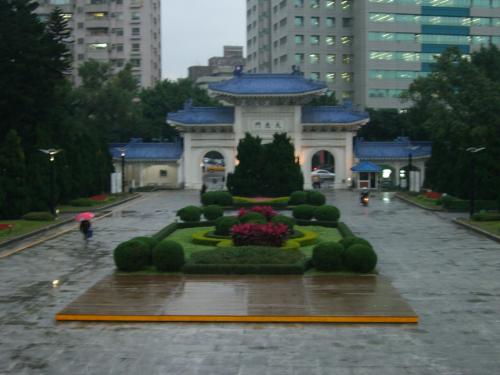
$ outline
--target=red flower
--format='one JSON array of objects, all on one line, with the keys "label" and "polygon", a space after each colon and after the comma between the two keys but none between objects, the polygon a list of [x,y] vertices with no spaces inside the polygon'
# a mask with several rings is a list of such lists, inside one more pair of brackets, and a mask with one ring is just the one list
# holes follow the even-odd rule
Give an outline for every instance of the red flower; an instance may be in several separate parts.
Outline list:
[{"label": "red flower", "polygon": [[276,224],[272,223],[262,224],[246,223],[248,224],[240,224],[233,226],[231,230],[233,242],[236,246],[251,245],[271,246],[280,247],[285,242],[288,237],[288,227],[284,224]]},{"label": "red flower", "polygon": [[107,200],[108,196],[109,195],[103,194],[99,194],[101,195],[95,195],[90,197],[90,199],[91,199],[95,201],[103,201]]}]

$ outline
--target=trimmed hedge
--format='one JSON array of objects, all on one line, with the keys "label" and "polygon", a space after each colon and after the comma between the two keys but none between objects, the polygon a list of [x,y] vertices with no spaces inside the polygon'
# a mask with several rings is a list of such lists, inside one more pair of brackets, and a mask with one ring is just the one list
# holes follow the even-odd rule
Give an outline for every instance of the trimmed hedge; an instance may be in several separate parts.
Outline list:
[{"label": "trimmed hedge", "polygon": [[472,216],[472,220],[475,221],[500,221],[500,213],[495,213],[484,212],[480,213],[477,213]]},{"label": "trimmed hedge", "polygon": [[224,215],[224,211],[222,207],[218,205],[209,205],[204,207],[203,208],[203,216],[208,220],[215,220]]},{"label": "trimmed hedge", "polygon": [[313,247],[312,261],[313,265],[317,270],[324,271],[335,271],[343,269],[343,260],[344,249],[343,245],[337,242],[323,242]]},{"label": "trimmed hedge", "polygon": [[317,191],[311,190],[307,192],[307,204],[313,205],[316,206],[321,206],[325,204],[326,200],[326,199],[325,195]]},{"label": "trimmed hedge", "polygon": [[96,201],[92,199],[88,198],[78,198],[68,202],[68,205],[76,207],[86,207],[93,206],[97,205],[102,204],[102,201]]},{"label": "trimmed hedge", "polygon": [[240,223],[240,221],[237,217],[231,216],[225,216],[227,217],[222,217],[216,220],[215,225],[215,234],[225,236],[229,236],[231,233],[231,227]]},{"label": "trimmed hedge", "polygon": [[199,222],[201,217],[202,211],[202,209],[198,207],[194,206],[186,206],[177,212],[177,216],[179,216],[183,221],[188,222]]},{"label": "trimmed hedge", "polygon": [[294,224],[295,226],[295,221],[293,218],[283,215],[275,215],[271,220],[272,223],[279,223],[284,224],[288,226],[290,232],[293,232]]},{"label": "trimmed hedge", "polygon": [[[467,212],[470,208],[470,200],[465,200],[459,199],[448,195],[444,195],[437,201],[442,203],[443,207],[448,210],[453,211],[463,211]],[[491,200],[475,200],[474,207],[478,210],[496,210],[498,207],[497,201]]]},{"label": "trimmed hedge", "polygon": [[185,262],[185,257],[183,247],[178,243],[174,241],[164,240],[157,244],[153,250],[153,263],[158,271],[171,272],[180,271]]},{"label": "trimmed hedge", "polygon": [[306,204],[307,202],[307,193],[304,191],[296,191],[291,193],[289,201],[289,205],[297,205]]},{"label": "trimmed hedge", "polygon": [[153,248],[157,245],[159,241],[156,239],[152,237],[140,236],[141,237],[136,237],[131,240],[135,240],[140,241],[146,244],[148,248],[148,261],[147,265],[152,264],[152,256]]},{"label": "trimmed hedge", "polygon": [[22,219],[32,221],[52,221],[54,220],[54,216],[49,212],[29,212],[22,216]]},{"label": "trimmed hedge", "polygon": [[304,226],[321,226],[331,228],[337,228],[338,224],[336,221],[327,221],[309,220],[305,220],[297,219],[296,221],[297,225]]},{"label": "trimmed hedge", "polygon": [[268,265],[256,265],[242,264],[244,265],[234,264],[229,265],[221,264],[197,264],[187,263],[182,270],[186,274],[236,274],[240,275],[247,274],[272,275],[289,274],[303,274],[306,268],[305,264],[300,264],[282,265],[278,264]]},{"label": "trimmed hedge", "polygon": [[294,218],[304,220],[311,220],[314,216],[314,212],[316,208],[316,207],[307,204],[303,204],[295,207],[293,209],[292,213]]},{"label": "trimmed hedge", "polygon": [[204,206],[213,205],[225,206],[229,206],[233,205],[233,199],[232,195],[228,192],[220,191],[216,191],[212,192],[207,192],[201,195],[201,201]]},{"label": "trimmed hedge", "polygon": [[210,228],[209,230],[205,230],[198,232],[192,234],[192,243],[202,245],[217,246],[222,240],[226,239],[230,239],[226,237],[227,236],[216,238],[218,237],[212,237],[208,235],[212,232],[213,232]]},{"label": "trimmed hedge", "polygon": [[351,270],[357,272],[366,273],[372,271],[375,267],[377,263],[377,256],[374,250],[370,247],[365,245],[359,244],[354,244],[345,250],[344,255],[344,261],[346,266]]},{"label": "trimmed hedge", "polygon": [[339,222],[337,226],[337,227],[339,231],[343,237],[354,237],[354,234],[346,224],[342,222]]},{"label": "trimmed hedge", "polygon": [[179,225],[178,223],[171,223],[152,236],[154,238],[158,241],[160,241],[162,240],[174,232],[178,229]]},{"label": "trimmed hedge", "polygon": [[248,212],[239,218],[239,219],[242,223],[254,223],[263,224],[267,223],[267,220],[265,216],[257,212]]},{"label": "trimmed hedge", "polygon": [[131,272],[141,270],[149,263],[150,251],[146,242],[139,240],[129,240],[118,245],[115,249],[113,253],[115,264],[120,271]]},{"label": "trimmed hedge", "polygon": [[319,221],[337,221],[340,217],[340,211],[337,207],[329,205],[322,205],[324,206],[317,207],[314,212],[314,217]]}]

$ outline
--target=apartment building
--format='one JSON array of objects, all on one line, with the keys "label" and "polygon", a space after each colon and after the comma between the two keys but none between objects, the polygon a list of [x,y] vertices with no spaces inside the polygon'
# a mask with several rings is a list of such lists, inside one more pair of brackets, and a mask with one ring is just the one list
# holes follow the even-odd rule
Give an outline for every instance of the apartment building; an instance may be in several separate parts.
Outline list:
[{"label": "apartment building", "polygon": [[161,63],[160,0],[39,0],[39,6],[36,12],[43,21],[55,7],[59,7],[63,12],[72,31],[72,42],[70,46],[73,57],[73,81],[78,85],[80,81],[77,73],[79,65],[86,61],[91,60],[110,62],[116,70],[120,69],[129,61],[133,67],[133,73],[142,87],[149,87],[161,78]]},{"label": "apartment building", "polygon": [[247,58],[246,71],[253,72],[279,73],[290,72],[292,64],[299,66],[305,75],[311,79],[325,81],[340,101],[353,101],[355,106],[362,108],[403,108],[407,105],[399,97],[414,79],[429,73],[435,56],[440,54],[450,45],[457,46],[463,53],[467,54],[491,43],[500,46],[500,0],[247,0]]}]

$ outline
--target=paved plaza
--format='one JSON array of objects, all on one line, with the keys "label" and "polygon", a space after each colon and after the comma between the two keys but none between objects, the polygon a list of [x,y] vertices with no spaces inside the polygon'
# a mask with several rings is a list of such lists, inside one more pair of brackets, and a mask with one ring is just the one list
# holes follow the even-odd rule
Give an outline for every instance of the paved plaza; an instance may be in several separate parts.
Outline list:
[{"label": "paved plaza", "polygon": [[[175,210],[189,204],[198,204],[198,191],[167,191],[144,194],[141,198],[115,208],[112,214],[95,222],[93,239],[85,246],[80,233],[75,230],[14,255],[0,260],[0,374],[186,374],[242,375],[287,374],[353,374],[397,375],[412,374],[500,374],[500,244],[451,223],[453,215],[428,212],[382,194],[372,197],[369,207],[359,207],[357,194],[345,191],[327,193],[329,201],[341,209],[344,221],[358,234],[371,241],[379,255],[378,271],[389,279],[420,317],[419,326],[364,325],[244,324],[189,324],[56,323],[54,317],[57,312],[114,269],[112,252],[118,243],[133,236],[153,234],[175,219]],[[53,287],[53,280],[59,280],[58,287]],[[0,248],[0,254],[10,248]]]}]

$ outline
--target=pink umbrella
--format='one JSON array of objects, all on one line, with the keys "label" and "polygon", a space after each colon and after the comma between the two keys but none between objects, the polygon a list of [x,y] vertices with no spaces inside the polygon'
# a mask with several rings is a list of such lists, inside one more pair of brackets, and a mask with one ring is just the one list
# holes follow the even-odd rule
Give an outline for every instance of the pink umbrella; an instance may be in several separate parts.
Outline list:
[{"label": "pink umbrella", "polygon": [[80,222],[84,220],[88,220],[92,219],[95,215],[94,213],[90,212],[81,212],[83,213],[79,213],[75,218],[76,221]]}]

